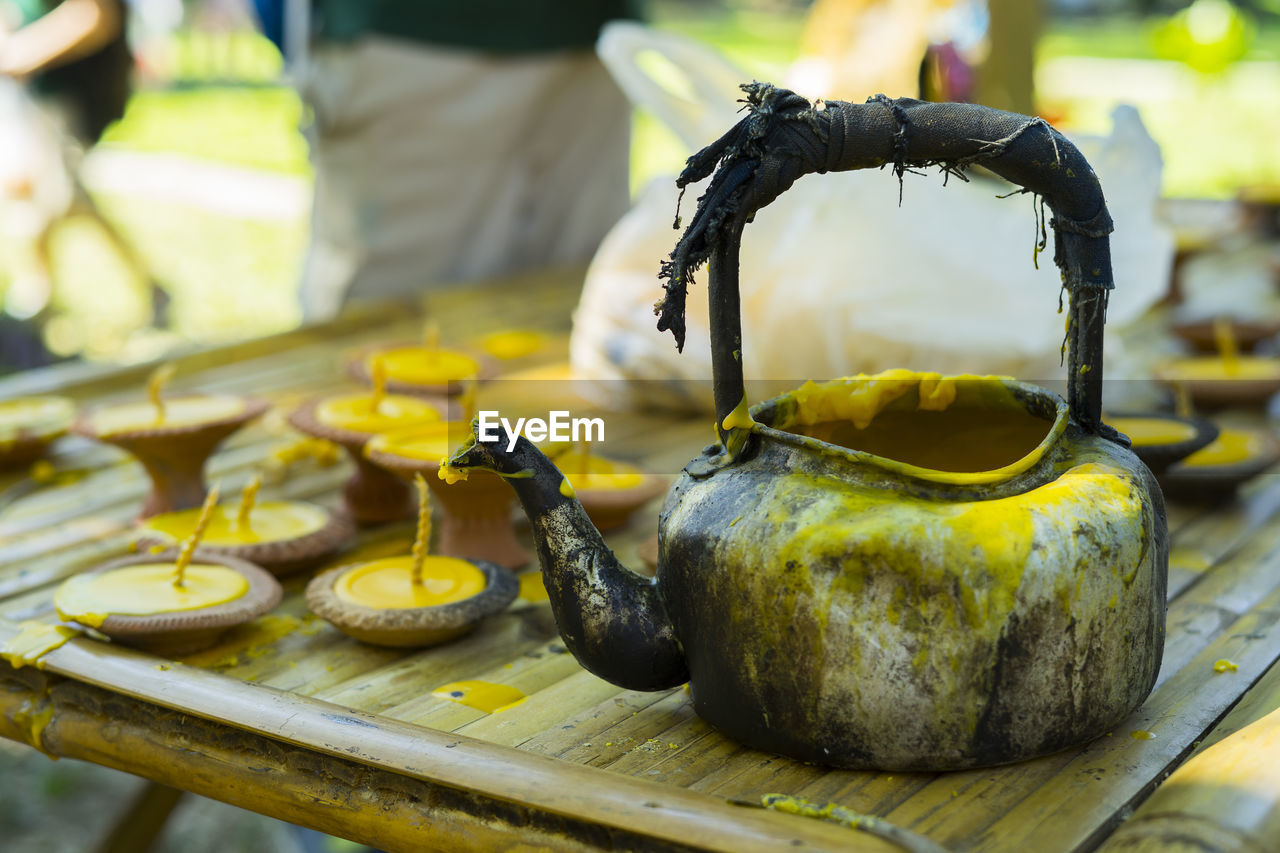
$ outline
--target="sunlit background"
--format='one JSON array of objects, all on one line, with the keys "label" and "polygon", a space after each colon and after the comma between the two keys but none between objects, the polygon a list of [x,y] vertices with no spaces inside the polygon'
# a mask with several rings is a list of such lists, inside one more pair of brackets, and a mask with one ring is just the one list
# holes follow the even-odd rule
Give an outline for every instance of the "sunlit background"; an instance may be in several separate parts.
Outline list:
[{"label": "sunlit background", "polygon": [[[138,65],[138,87],[123,119],[112,126],[84,163],[83,182],[100,208],[135,248],[142,263],[133,269],[89,221],[73,216],[58,227],[53,239],[52,289],[25,286],[24,250],[7,234],[0,280],[4,312],[16,320],[39,319],[33,326],[52,358],[80,357],[128,362],[148,360],[178,348],[224,342],[286,330],[301,321],[296,294],[308,232],[311,175],[305,138],[306,109],[289,85],[279,51],[259,33],[247,2],[132,0],[129,27]],[[1229,198],[1245,185],[1280,182],[1280,4],[1277,0],[1174,2],[1155,0],[1053,0],[1035,50],[1036,110],[1066,130],[1100,131],[1109,127],[1108,113],[1117,102],[1134,103],[1164,151],[1166,194],[1177,197]],[[714,45],[748,75],[778,80],[799,52],[809,4],[803,0],[659,0],[648,5],[651,24]],[[634,126],[632,187],[678,169],[686,151],[658,121],[640,112]],[[981,51],[981,3],[952,35]]]}]

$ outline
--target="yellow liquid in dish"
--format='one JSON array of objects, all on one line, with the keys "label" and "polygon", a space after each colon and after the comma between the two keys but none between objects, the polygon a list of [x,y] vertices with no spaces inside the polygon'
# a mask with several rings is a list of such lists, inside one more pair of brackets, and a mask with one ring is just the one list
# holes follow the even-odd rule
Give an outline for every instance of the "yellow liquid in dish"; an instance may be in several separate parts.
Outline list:
[{"label": "yellow liquid in dish", "polygon": [[479,370],[479,364],[471,357],[463,353],[446,349],[430,349],[420,346],[387,349],[371,355],[366,360],[366,368],[372,373],[374,359],[382,359],[387,379],[417,385],[445,385],[452,381],[465,379],[475,376]]},{"label": "yellow liquid in dish", "polygon": [[584,469],[584,457],[579,451],[568,451],[555,457],[555,463],[569,483],[572,491],[593,490],[625,490],[640,486],[644,481],[644,474],[636,467],[627,463],[592,455],[586,456]]},{"label": "yellow liquid in dish", "polygon": [[126,432],[166,428],[183,428],[234,417],[245,411],[245,402],[242,398],[231,396],[193,396],[165,398],[163,416],[159,417],[156,407],[149,402],[130,403],[107,407],[94,412],[91,418],[91,425],[96,433],[103,436]]},{"label": "yellow liquid in dish", "polygon": [[[263,502],[254,506],[247,526],[237,525],[239,505],[223,505],[214,509],[201,540],[201,545],[221,547],[258,544],[300,538],[321,529],[328,521],[328,514],[319,506],[298,502]],[[199,507],[185,510],[160,514],[147,519],[140,528],[144,532],[179,543],[192,534],[201,511]]]},{"label": "yellow liquid in dish", "polygon": [[522,703],[527,699],[526,695],[516,688],[501,684],[475,680],[467,680],[448,683],[437,688],[431,693],[434,697],[459,703],[490,714],[506,710]]},{"label": "yellow liquid in dish", "polygon": [[16,439],[22,433],[35,437],[41,437],[61,433],[68,429],[74,417],[74,404],[69,399],[58,397],[23,397],[0,402],[0,441]]},{"label": "yellow liquid in dish", "polygon": [[439,412],[424,400],[404,395],[385,395],[375,410],[372,396],[366,393],[328,397],[315,408],[315,417],[321,423],[331,427],[364,433],[377,433],[419,424],[438,422],[440,418]]},{"label": "yellow liquid in dish", "polygon": [[1181,359],[1171,362],[1166,372],[1172,379],[1197,380],[1252,380],[1280,378],[1280,360],[1248,356],[1239,356],[1229,360],[1218,357],[1206,357]]},{"label": "yellow liquid in dish", "polygon": [[224,566],[215,564],[193,563],[186,568],[183,586],[175,586],[173,582],[175,567],[172,562],[134,565],[101,573],[81,575],[65,581],[54,596],[55,608],[62,619],[98,628],[109,615],[143,616],[200,609],[225,603],[243,597],[249,589],[249,582],[242,574]]},{"label": "yellow liquid in dish", "polygon": [[1262,449],[1262,438],[1252,433],[1235,430],[1223,429],[1213,442],[1192,454],[1180,463],[1185,466],[1201,467],[1232,465],[1252,459],[1259,455]]},{"label": "yellow liquid in dish", "polygon": [[490,334],[482,339],[481,346],[491,356],[504,360],[518,359],[531,354],[542,348],[546,344],[547,336],[539,332],[518,330],[507,330]]},{"label": "yellow liquid in dish", "polygon": [[459,421],[434,423],[375,436],[366,447],[366,453],[379,452],[405,458],[437,463],[452,454],[453,450],[469,438],[471,434],[469,425]]},{"label": "yellow liquid in dish", "polygon": [[1107,423],[1130,438],[1133,446],[1155,446],[1181,443],[1194,438],[1197,434],[1196,428],[1190,424],[1161,418],[1122,417],[1111,419],[1107,419]]},{"label": "yellow liquid in dish", "polygon": [[333,586],[336,597],[344,603],[378,609],[405,609],[437,606],[457,602],[476,595],[487,586],[483,573],[470,562],[452,557],[428,556],[424,563],[422,584],[412,584],[412,556],[400,556],[363,563],[340,575]]}]

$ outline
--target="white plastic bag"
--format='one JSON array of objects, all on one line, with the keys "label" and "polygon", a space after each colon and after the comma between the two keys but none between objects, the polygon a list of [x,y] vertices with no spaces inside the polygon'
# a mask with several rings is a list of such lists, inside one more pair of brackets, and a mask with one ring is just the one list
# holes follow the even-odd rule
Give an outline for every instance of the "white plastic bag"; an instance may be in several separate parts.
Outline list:
[{"label": "white plastic bag", "polygon": [[[1062,378],[1059,355],[1065,321],[1057,313],[1061,278],[1048,250],[1032,265],[1036,226],[1031,196],[996,197],[1011,187],[988,178],[944,183],[941,175],[907,176],[900,207],[898,182],[886,170],[807,175],[760,213],[744,233],[741,257],[743,361],[747,379],[819,379],[896,367],[957,372],[1009,374],[1040,382]],[[658,380],[611,384],[623,404],[708,406],[710,355],[704,272],[688,296],[688,343],[678,355],[670,336],[656,332],[652,305],[663,293],[656,273],[679,236],[671,227],[677,198],[673,177],[650,185],[604,241],[589,269],[571,340],[571,360],[578,374],[599,380]],[[1075,140],[1097,171],[1117,228],[1111,240],[1116,284],[1107,315],[1111,330],[1132,322],[1166,291],[1173,251],[1173,235],[1154,218],[1162,168],[1158,149],[1132,108],[1120,107],[1108,138]],[[611,24],[602,35],[597,52],[628,96],[660,117],[693,150],[719,136],[738,119],[738,83],[746,79],[708,47],[634,24]],[[685,76],[678,87],[645,70],[655,66]],[[1109,371],[1122,349],[1109,334]],[[690,188],[685,207],[691,211],[699,188]]]}]

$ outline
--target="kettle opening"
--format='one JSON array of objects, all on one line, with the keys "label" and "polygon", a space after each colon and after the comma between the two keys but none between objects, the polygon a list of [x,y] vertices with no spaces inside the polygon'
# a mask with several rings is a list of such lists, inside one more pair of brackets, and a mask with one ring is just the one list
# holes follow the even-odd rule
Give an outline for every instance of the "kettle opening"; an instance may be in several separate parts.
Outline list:
[{"label": "kettle opening", "polygon": [[983,481],[1022,472],[1036,464],[1061,433],[1067,420],[1065,402],[1045,389],[999,377],[942,375],[896,370],[870,376],[862,375],[820,383],[810,383],[761,405],[754,417],[776,437],[795,436],[819,441],[824,450],[847,450],[854,455],[928,479],[956,481],[974,477]]}]

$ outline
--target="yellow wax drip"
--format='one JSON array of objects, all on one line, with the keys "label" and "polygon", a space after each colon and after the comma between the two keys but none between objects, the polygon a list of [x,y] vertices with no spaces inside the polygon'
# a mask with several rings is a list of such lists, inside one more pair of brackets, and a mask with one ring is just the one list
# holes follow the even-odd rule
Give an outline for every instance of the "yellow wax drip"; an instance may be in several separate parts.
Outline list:
[{"label": "yellow wax drip", "polygon": [[185,580],[186,570],[192,558],[193,553],[202,537],[211,517],[219,497],[219,488],[216,483],[206,497],[191,535],[185,540],[175,563],[172,582],[174,587],[183,587]]},{"label": "yellow wax drip", "polygon": [[415,482],[419,497],[418,509],[417,528],[412,550],[412,562],[411,581],[414,586],[420,588],[423,584],[423,570],[428,551],[431,528],[431,513],[428,488],[426,482],[421,473],[415,473]]},{"label": "yellow wax drip", "polygon": [[16,669],[28,665],[33,665],[40,669],[44,668],[39,658],[80,634],[76,630],[63,625],[51,625],[34,621],[25,621],[20,624],[21,632],[0,645],[0,657]]},{"label": "yellow wax drip", "polygon": [[262,482],[261,477],[255,474],[243,490],[235,522],[237,527],[247,529],[251,528],[251,517]]},{"label": "yellow wax drip", "polygon": [[65,582],[54,596],[55,609],[63,620],[99,628],[110,615],[141,616],[200,609],[225,603],[244,596],[249,588],[249,582],[243,575],[225,566],[215,564],[191,563],[185,569],[181,586],[174,583],[175,563],[140,564],[95,574],[80,575]]},{"label": "yellow wax drip", "polygon": [[1219,674],[1227,672],[1234,672],[1238,671],[1238,665],[1228,659],[1223,658],[1216,661],[1213,666],[1214,672]]},{"label": "yellow wax drip", "polygon": [[163,423],[165,415],[165,406],[162,396],[162,390],[172,378],[176,369],[172,363],[165,363],[154,370],[148,378],[147,387],[148,397],[155,410],[155,424]]},{"label": "yellow wax drip", "polygon": [[[322,528],[328,522],[328,514],[320,507],[302,502],[288,501],[267,501],[253,504],[251,527],[240,523],[240,511],[243,505],[236,507],[220,506],[215,509],[201,540],[205,545],[219,547],[250,545],[301,538]],[[199,508],[155,515],[143,522],[141,530],[147,534],[178,543],[191,535],[199,515]]]},{"label": "yellow wax drip", "polygon": [[745,394],[737,406],[723,419],[721,426],[726,431],[737,428],[750,429],[756,424],[749,412],[749,405]]},{"label": "yellow wax drip", "polygon": [[1234,465],[1256,457],[1261,451],[1262,440],[1260,436],[1240,430],[1222,429],[1216,439],[1208,445],[1187,457],[1181,464],[1190,467],[1201,467]]},{"label": "yellow wax drip", "polygon": [[450,557],[426,556],[421,569],[421,583],[413,583],[414,560],[410,555],[380,559],[357,565],[339,576],[333,588],[337,598],[345,603],[377,609],[403,609],[439,606],[463,600],[481,592],[486,586],[484,575],[476,566],[465,560]]},{"label": "yellow wax drip", "polygon": [[507,710],[526,701],[527,697],[522,691],[508,685],[475,680],[463,680],[442,685],[431,692],[434,697],[462,704],[490,714]]},{"label": "yellow wax drip", "polygon": [[1107,420],[1108,424],[1129,437],[1134,446],[1153,446],[1175,444],[1190,440],[1198,434],[1196,428],[1189,424],[1159,417],[1120,417]]},{"label": "yellow wax drip", "polygon": [[1148,740],[1155,739],[1156,735],[1152,732],[1145,730],[1134,730],[1130,732],[1130,736],[1134,739],[1139,740]]},{"label": "yellow wax drip", "polygon": [[428,424],[440,421],[440,413],[426,401],[406,395],[386,394],[379,399],[367,394],[350,394],[326,398],[315,408],[315,417],[321,423],[329,426],[361,433],[377,433],[419,424]]},{"label": "yellow wax drip", "polygon": [[1235,375],[1239,373],[1239,354],[1237,342],[1231,322],[1227,317],[1219,316],[1213,320],[1213,331],[1215,343],[1223,363],[1224,374]]}]

